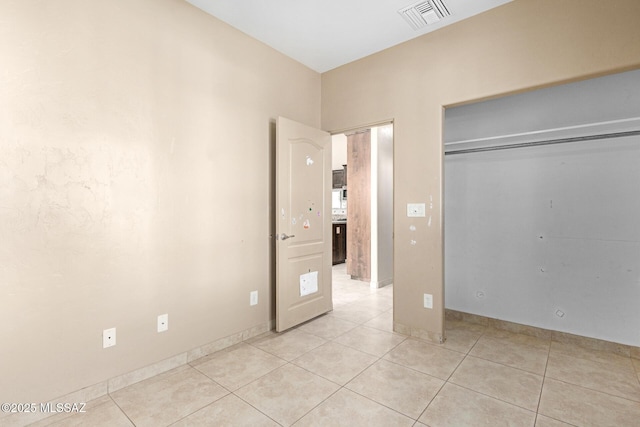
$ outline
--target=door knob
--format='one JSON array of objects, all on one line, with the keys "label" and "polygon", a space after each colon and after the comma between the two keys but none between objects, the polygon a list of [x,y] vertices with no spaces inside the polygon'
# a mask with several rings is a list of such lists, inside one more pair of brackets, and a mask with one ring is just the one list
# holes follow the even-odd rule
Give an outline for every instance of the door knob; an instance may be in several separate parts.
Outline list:
[{"label": "door knob", "polygon": [[289,235],[291,236],[284,234],[286,233],[282,233],[281,238],[281,240],[287,240],[287,239],[295,237],[295,235]]}]

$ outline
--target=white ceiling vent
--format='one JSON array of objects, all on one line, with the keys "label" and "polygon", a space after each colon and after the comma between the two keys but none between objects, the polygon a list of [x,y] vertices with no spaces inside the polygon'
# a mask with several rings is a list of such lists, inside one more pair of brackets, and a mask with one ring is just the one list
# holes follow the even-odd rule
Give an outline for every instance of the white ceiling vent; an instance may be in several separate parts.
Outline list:
[{"label": "white ceiling vent", "polygon": [[439,21],[443,18],[452,15],[442,0],[429,0],[427,1],[422,1],[400,9],[398,12],[411,26],[415,31],[426,26],[426,25],[435,23]]}]

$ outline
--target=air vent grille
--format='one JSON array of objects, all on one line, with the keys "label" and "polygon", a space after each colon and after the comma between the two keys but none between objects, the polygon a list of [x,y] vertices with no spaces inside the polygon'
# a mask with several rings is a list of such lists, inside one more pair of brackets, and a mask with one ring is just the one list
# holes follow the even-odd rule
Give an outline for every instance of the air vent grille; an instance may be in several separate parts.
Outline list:
[{"label": "air vent grille", "polygon": [[436,23],[443,18],[452,15],[442,0],[429,0],[419,2],[400,9],[398,12],[410,25],[414,30],[418,30],[430,24]]}]

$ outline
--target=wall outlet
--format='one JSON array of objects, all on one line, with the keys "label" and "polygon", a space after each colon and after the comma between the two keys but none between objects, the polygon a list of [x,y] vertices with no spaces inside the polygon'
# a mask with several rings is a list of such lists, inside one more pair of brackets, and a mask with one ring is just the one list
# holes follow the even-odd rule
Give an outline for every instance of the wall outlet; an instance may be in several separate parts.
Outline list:
[{"label": "wall outlet", "polygon": [[168,330],[168,314],[162,314],[157,317],[157,332],[163,332]]},{"label": "wall outlet", "polygon": [[424,297],[424,308],[432,309],[433,307],[433,295],[431,294],[426,294],[425,292]]},{"label": "wall outlet", "polygon": [[107,329],[103,330],[103,348],[106,348],[111,347],[116,345],[116,328],[109,328],[111,329]]},{"label": "wall outlet", "polygon": [[257,290],[255,291],[250,292],[250,305],[253,306],[258,304],[258,292]]}]

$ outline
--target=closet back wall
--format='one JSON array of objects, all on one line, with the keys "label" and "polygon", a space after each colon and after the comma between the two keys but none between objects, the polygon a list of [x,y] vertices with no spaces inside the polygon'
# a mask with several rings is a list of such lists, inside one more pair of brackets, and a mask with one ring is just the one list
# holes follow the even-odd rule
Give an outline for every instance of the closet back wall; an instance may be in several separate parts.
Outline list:
[{"label": "closet back wall", "polygon": [[[557,330],[636,346],[640,345],[640,312],[637,308],[640,293],[640,135],[553,145],[464,154],[448,154],[445,159],[445,284],[447,308],[549,329]],[[640,70],[624,73],[450,109],[445,113],[445,142],[517,133],[636,117],[640,117]]]}]

